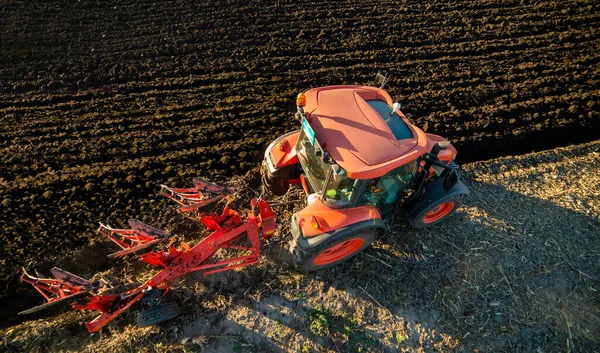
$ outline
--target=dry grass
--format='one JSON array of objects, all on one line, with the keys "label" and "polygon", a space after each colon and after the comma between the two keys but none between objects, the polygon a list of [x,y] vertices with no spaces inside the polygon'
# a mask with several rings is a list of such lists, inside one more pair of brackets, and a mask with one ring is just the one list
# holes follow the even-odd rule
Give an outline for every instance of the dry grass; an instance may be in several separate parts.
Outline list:
[{"label": "dry grass", "polygon": [[[141,329],[133,326],[135,309],[116,320],[99,335],[89,335],[81,324],[94,314],[66,313],[54,318],[28,321],[1,331],[0,350],[38,352],[58,351],[117,352],[260,352],[269,351],[304,352],[430,352],[465,351],[488,352],[600,352],[600,265],[600,141],[584,145],[466,165],[464,178],[472,192],[468,201],[450,221],[427,230],[412,230],[400,219],[373,247],[346,264],[311,275],[300,275],[292,269],[286,254],[287,240],[285,231],[265,244],[265,255],[258,266],[205,278],[190,277],[170,294],[185,307],[185,315],[157,327]],[[194,228],[184,223],[171,226],[171,230],[184,232]],[[281,211],[280,223],[286,224],[292,205]],[[244,180],[256,187],[256,175],[248,175]],[[250,197],[254,191],[245,188],[243,197]]]}]

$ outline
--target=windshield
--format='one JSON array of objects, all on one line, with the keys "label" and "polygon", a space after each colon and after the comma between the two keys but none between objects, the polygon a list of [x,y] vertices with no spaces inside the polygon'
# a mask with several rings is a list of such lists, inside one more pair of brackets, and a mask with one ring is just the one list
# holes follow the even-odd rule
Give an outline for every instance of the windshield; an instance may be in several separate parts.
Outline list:
[{"label": "windshield", "polygon": [[[303,170],[304,170],[305,176],[314,192],[322,192],[327,175],[330,169],[329,165],[323,161],[322,157],[316,155],[317,150],[322,153],[320,150],[311,144],[309,139],[303,128],[300,133],[296,148],[299,160]],[[315,139],[315,144],[319,144],[318,143]]]},{"label": "windshield", "polygon": [[323,203],[329,207],[334,208],[340,208],[349,207],[352,203],[354,193],[359,190],[360,180],[345,176],[337,182],[333,176],[328,179],[326,190],[323,196]]}]

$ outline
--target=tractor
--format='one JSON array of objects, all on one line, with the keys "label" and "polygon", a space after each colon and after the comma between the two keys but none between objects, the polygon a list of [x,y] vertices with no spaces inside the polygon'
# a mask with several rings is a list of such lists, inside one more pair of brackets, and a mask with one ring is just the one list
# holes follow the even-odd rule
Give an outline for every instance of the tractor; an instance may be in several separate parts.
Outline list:
[{"label": "tractor", "polygon": [[261,168],[263,185],[275,195],[285,194],[290,186],[301,185],[307,196],[306,207],[291,217],[290,229],[293,236],[291,253],[295,267],[302,272],[310,272],[334,266],[354,256],[369,246],[377,236],[385,232],[385,222],[400,209],[404,210],[411,227],[418,228],[432,226],[449,217],[462,203],[469,190],[460,179],[458,166],[455,162],[457,152],[450,142],[437,135],[425,133],[409,121],[400,110],[400,104],[393,102],[389,94],[380,87],[362,86],[330,86],[311,89],[298,95],[296,117],[300,123],[300,129],[285,134],[274,140],[266,149]]},{"label": "tractor", "polygon": [[[439,136],[425,133],[411,123],[382,87],[360,86],[334,86],[311,89],[297,96],[297,116],[301,127],[276,139],[267,147],[261,167],[263,185],[275,195],[285,195],[291,187],[300,186],[306,194],[306,207],[291,216],[290,229],[293,236],[290,249],[295,267],[302,272],[311,272],[334,266],[352,257],[370,245],[376,237],[386,231],[386,222],[393,220],[399,209],[405,210],[409,223],[416,228],[431,226],[450,216],[461,204],[469,191],[460,180],[458,167],[455,162],[456,150],[448,141]],[[51,269],[51,278],[24,269],[20,280],[33,286],[45,298],[45,303],[21,312],[26,315],[61,303],[70,303],[72,309],[98,311],[100,315],[85,324],[90,332],[98,332],[120,314],[140,302],[149,308],[139,313],[137,319],[140,327],[155,324],[177,317],[179,310],[175,302],[163,302],[172,281],[194,272],[207,275],[257,264],[261,255],[261,242],[276,233],[276,216],[272,208],[283,203],[267,201],[263,193],[250,201],[250,210],[241,214],[229,207],[238,191],[195,177],[194,187],[176,188],[160,185],[160,193],[176,204],[178,213],[203,227],[206,235],[189,245],[180,238],[136,220],[129,220],[130,229],[118,229],[101,223],[97,231],[114,243],[117,251],[108,255],[111,259],[136,256],[139,260],[158,270],[144,282],[124,281],[100,274],[87,279],[56,267]]]}]

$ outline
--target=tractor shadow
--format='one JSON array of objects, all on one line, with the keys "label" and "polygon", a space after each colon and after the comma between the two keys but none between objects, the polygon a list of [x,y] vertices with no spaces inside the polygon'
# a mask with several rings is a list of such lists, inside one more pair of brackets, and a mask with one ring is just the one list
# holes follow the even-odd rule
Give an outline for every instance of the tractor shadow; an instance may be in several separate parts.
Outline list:
[{"label": "tractor shadow", "polygon": [[[525,195],[498,185],[466,180],[473,194],[450,220],[428,229],[413,230],[401,219],[369,249],[345,264],[310,275],[297,274],[291,266],[283,240],[266,245],[264,263],[257,269],[233,273],[234,278],[240,276],[252,284],[241,293],[225,290],[217,294],[227,299],[222,308],[205,308],[182,330],[185,337],[205,337],[204,350],[217,352],[228,346],[246,351],[299,351],[305,347],[313,351],[357,352],[361,351],[396,352],[401,349],[457,351],[474,347],[482,351],[552,351],[568,342],[582,351],[592,351],[600,348],[600,320],[596,314],[600,299],[598,292],[600,278],[597,257],[600,252],[600,221],[596,215],[582,212],[585,208],[567,208],[557,203]],[[574,199],[574,205],[586,201]]]}]

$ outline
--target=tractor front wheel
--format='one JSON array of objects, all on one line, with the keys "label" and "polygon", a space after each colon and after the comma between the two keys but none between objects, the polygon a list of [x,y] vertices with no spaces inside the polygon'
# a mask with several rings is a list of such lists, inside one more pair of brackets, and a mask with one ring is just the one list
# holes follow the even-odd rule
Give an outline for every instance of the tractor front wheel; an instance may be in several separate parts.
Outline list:
[{"label": "tractor front wheel", "polygon": [[418,213],[409,217],[409,222],[413,228],[421,228],[428,227],[437,223],[438,223],[447,218],[463,203],[463,195],[460,194],[439,200],[425,208]]},{"label": "tractor front wheel", "polygon": [[349,259],[362,251],[366,248],[374,241],[378,234],[378,229],[364,229],[351,234],[341,239],[324,244],[314,249],[308,251],[304,251],[298,248],[294,249],[293,254],[294,265],[299,271],[307,273],[316,271],[337,265]]}]

